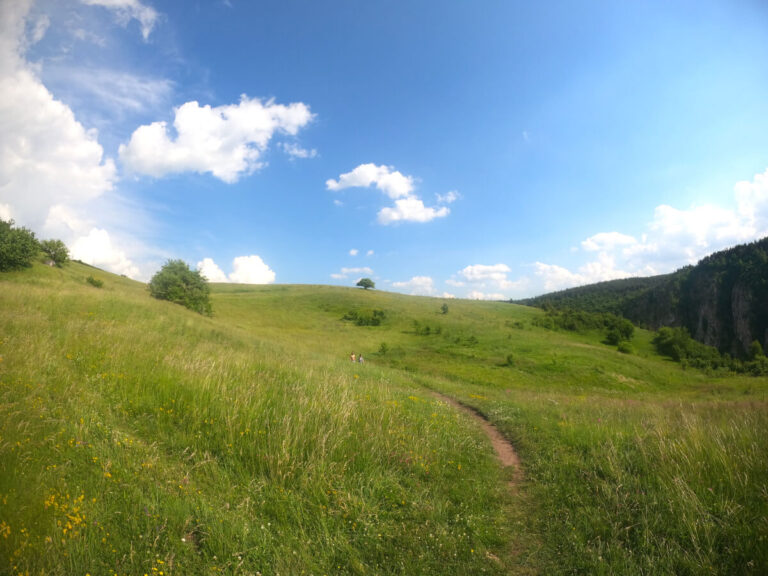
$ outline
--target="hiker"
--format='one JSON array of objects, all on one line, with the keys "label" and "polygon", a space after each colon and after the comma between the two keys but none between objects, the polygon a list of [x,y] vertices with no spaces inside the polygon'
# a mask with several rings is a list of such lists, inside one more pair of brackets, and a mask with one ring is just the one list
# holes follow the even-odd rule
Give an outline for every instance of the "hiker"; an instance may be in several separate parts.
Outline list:
[{"label": "hiker", "polygon": [[358,356],[358,362],[361,364],[365,363],[364,362],[363,356],[364,355],[360,354]]},{"label": "hiker", "polygon": [[351,362],[354,363],[356,362],[356,357],[354,353],[353,352],[350,356]]}]

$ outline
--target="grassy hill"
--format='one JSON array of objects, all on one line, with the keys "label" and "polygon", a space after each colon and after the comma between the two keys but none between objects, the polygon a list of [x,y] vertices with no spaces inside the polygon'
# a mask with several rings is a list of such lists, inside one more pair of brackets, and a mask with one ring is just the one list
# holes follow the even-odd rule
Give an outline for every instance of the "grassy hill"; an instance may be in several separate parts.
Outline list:
[{"label": "grassy hill", "polygon": [[[711,378],[655,357],[646,331],[637,332],[632,356],[600,344],[600,334],[566,334],[533,326],[538,309],[501,303],[444,300],[336,287],[212,285],[213,318],[205,318],[176,305],[151,299],[144,285],[72,262],[61,270],[43,267],[0,275],[0,574],[610,574],[762,574],[768,569],[768,378]],[[525,480],[510,490],[511,469],[501,469],[483,432],[470,417],[432,395],[433,389],[478,409],[517,447]],[[355,318],[370,318],[374,309],[384,312],[380,326],[359,325]],[[85,282],[89,274],[105,282],[100,289]],[[351,364],[349,354],[364,354],[365,364]]]}]

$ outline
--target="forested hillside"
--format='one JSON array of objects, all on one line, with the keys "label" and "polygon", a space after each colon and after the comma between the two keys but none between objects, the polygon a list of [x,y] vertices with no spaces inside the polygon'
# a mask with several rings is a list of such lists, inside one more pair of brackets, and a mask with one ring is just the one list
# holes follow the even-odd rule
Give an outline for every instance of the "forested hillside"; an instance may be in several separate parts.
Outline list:
[{"label": "forested hillside", "polygon": [[670,274],[644,278],[633,278],[604,282],[548,294],[516,302],[542,308],[563,308],[620,315],[643,327],[655,329],[665,326],[686,328],[696,340],[737,357],[744,357],[755,340],[765,349],[768,338],[768,237],[756,242],[738,246],[710,255],[694,266],[688,266]]}]

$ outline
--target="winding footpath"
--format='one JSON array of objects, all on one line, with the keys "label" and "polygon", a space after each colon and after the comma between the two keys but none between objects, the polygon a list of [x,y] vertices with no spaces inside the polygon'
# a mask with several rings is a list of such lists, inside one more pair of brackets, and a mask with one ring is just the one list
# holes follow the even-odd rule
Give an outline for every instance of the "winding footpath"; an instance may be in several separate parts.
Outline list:
[{"label": "winding footpath", "polygon": [[431,394],[436,398],[452,406],[470,416],[482,429],[489,439],[496,454],[500,462],[503,467],[513,467],[512,477],[509,483],[510,488],[515,489],[523,478],[522,470],[519,457],[513,446],[486,417],[475,408],[468,406],[453,398],[431,389]]}]

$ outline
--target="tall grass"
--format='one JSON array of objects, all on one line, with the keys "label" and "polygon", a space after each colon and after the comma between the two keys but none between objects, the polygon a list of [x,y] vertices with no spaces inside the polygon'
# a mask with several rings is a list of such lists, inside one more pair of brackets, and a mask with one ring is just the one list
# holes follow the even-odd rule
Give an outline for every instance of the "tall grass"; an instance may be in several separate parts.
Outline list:
[{"label": "tall grass", "polygon": [[501,573],[514,562],[508,543],[512,530],[504,512],[510,501],[485,438],[461,416],[425,395],[405,378],[373,366],[356,366],[334,357],[322,358],[294,343],[292,347],[146,297],[141,287],[108,278],[102,291],[78,281],[76,265],[57,276],[38,276],[29,284],[22,275],[3,284],[0,406],[0,571],[11,573],[209,574],[214,573],[375,573],[388,574]]},{"label": "tall grass", "polygon": [[[648,332],[638,331],[630,356],[603,345],[598,334],[565,334],[533,327],[536,310],[498,303],[451,301],[443,314],[443,300],[320,286],[213,286],[214,318],[203,318],[180,307],[150,299],[142,285],[74,263],[60,271],[42,267],[0,276],[0,573],[29,574],[511,574],[760,574],[768,572],[768,397],[768,378],[712,378],[655,357]],[[524,483],[509,492],[510,471],[499,470],[487,440],[469,418],[429,395],[431,387],[479,409],[517,446],[525,468]],[[358,309],[386,310],[382,326],[356,326],[342,318]],[[365,354],[364,366],[348,362],[350,352]],[[90,275],[104,283],[99,289],[85,280]]]}]

